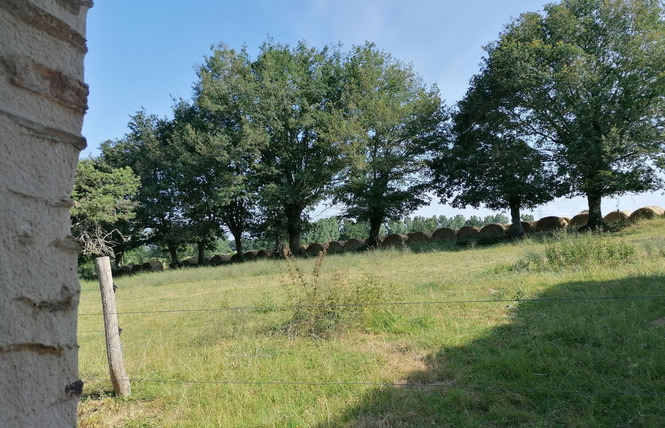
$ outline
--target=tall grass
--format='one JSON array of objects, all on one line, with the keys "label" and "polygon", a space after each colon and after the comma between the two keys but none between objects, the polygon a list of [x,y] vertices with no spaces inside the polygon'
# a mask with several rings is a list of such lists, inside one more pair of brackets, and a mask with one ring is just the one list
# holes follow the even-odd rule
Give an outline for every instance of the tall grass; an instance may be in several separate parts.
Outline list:
[{"label": "tall grass", "polygon": [[[392,250],[284,262],[264,261],[224,267],[169,271],[115,279],[126,370],[133,380],[133,395],[126,399],[113,398],[108,379],[101,315],[79,316],[80,376],[87,381],[79,408],[80,427],[128,426],[133,427],[223,427],[530,426],[660,426],[665,412],[665,298],[636,296],[665,296],[665,220],[653,220],[608,236],[572,235],[451,251],[431,249],[421,253]],[[80,314],[97,314],[101,311],[96,283],[82,282]]]}]

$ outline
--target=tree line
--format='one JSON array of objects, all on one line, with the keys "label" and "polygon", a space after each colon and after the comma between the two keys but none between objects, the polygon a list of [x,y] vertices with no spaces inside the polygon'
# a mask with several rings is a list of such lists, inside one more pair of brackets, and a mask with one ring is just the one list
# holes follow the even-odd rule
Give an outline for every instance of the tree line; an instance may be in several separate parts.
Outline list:
[{"label": "tree line", "polygon": [[589,229],[602,228],[601,197],[663,188],[665,102],[665,7],[658,0],[565,0],[547,5],[542,13],[525,13],[507,25],[496,41],[485,47],[486,54],[463,99],[454,106],[446,106],[436,85],[427,86],[413,68],[368,42],[344,52],[341,46],[310,47],[305,41],[291,46],[267,40],[253,59],[246,50],[218,44],[199,67],[191,99],[176,101],[172,118],[161,118],[141,110],[131,117],[128,133],[121,139],[103,142],[99,157],[81,161],[76,179],[72,217],[74,233],[92,242],[90,252],[113,252],[117,258],[130,248],[147,244],[166,249],[177,265],[183,245],[196,244],[200,261],[221,235],[232,234],[237,252],[242,256],[244,239],[251,237],[300,252],[302,237],[311,230],[309,216],[314,208],[327,203],[341,208],[340,217],[367,226],[367,246],[377,246],[383,228],[430,202],[430,194],[455,207],[468,206],[510,211],[514,237],[522,237],[521,210],[533,208],[561,196],[584,196],[588,199]]}]

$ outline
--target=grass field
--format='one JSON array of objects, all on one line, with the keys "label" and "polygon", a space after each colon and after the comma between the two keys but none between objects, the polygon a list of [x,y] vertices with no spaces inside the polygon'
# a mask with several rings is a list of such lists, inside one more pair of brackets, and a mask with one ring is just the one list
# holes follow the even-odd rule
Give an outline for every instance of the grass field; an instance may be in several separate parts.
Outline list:
[{"label": "grass field", "polygon": [[115,279],[125,367],[132,382],[132,396],[122,399],[113,397],[106,359],[98,284],[83,281],[79,319],[80,375],[86,382],[79,409],[79,427],[425,427],[559,426],[574,427],[665,427],[665,218],[642,222],[607,236],[563,235],[484,247],[392,250],[292,261],[261,261],[238,265],[148,273]]}]

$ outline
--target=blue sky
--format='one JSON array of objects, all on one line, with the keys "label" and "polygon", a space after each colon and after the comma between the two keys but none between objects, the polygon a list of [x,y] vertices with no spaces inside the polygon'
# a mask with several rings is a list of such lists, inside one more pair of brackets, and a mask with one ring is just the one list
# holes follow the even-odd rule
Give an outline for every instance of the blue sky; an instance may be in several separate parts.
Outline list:
[{"label": "blue sky", "polygon": [[[504,26],[521,13],[528,11],[541,11],[547,0],[475,0],[457,1],[435,0],[255,0],[228,1],[212,0],[173,1],[163,0],[98,0],[88,14],[87,38],[89,51],[85,61],[86,80],[90,87],[89,106],[82,131],[90,146],[81,156],[96,155],[101,141],[121,138],[126,133],[129,116],[142,108],[159,116],[169,116],[175,98],[190,98],[192,86],[196,79],[195,68],[209,54],[212,45],[222,42],[236,49],[246,45],[252,56],[269,36],[279,43],[294,44],[303,39],[316,48],[341,42],[345,50],[369,40],[401,61],[411,63],[427,84],[437,84],[447,104],[453,104],[462,98],[472,75],[477,72],[484,52],[482,47],[496,39]],[[603,201],[603,213],[618,208],[632,210],[647,205],[663,205],[661,193],[653,195],[625,196],[618,199]],[[570,200],[560,200],[536,210],[536,217],[548,215],[573,215],[586,208],[584,199],[577,198]],[[489,214],[483,210],[455,210],[435,203],[415,213],[420,215]]]}]

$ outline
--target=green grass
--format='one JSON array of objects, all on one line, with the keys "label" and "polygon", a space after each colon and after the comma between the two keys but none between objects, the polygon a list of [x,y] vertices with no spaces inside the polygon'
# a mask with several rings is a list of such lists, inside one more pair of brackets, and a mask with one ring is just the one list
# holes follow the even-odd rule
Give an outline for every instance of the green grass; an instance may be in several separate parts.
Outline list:
[{"label": "green grass", "polygon": [[[128,426],[133,427],[375,427],[598,426],[662,426],[665,413],[665,298],[622,299],[618,297],[665,295],[665,219],[642,222],[608,236],[566,235],[464,249],[440,248],[377,251],[361,254],[327,256],[318,267],[313,259],[290,262],[260,261],[241,265],[169,271],[115,279],[126,370],[131,378],[164,382],[134,381],[130,398],[113,398],[109,380],[87,380],[79,410],[80,427]],[[79,316],[80,376],[84,379],[108,379],[101,315]],[[310,313],[284,306],[318,303],[326,310],[336,303],[357,304],[350,312],[318,311],[303,330],[293,329]],[[83,282],[80,314],[97,314],[101,311],[96,282]],[[203,308],[220,309],[206,312],[176,312]],[[397,303],[392,305],[361,304],[381,301]],[[176,311],[170,312],[127,314],[137,311]]]}]

